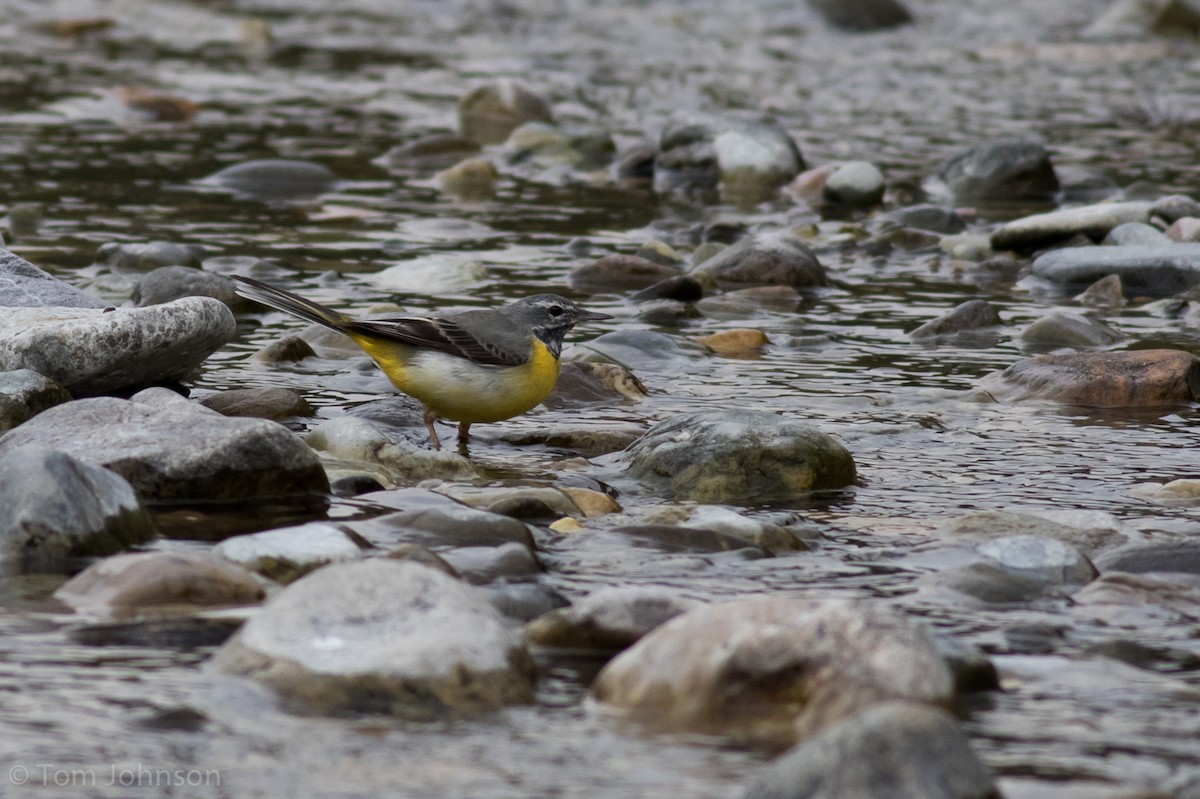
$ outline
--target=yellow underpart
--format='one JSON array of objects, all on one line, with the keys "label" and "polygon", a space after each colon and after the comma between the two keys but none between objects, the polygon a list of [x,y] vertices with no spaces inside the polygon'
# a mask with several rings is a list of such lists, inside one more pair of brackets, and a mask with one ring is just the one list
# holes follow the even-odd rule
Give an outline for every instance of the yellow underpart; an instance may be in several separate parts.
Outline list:
[{"label": "yellow underpart", "polygon": [[440,418],[469,423],[497,422],[524,413],[542,402],[553,390],[559,374],[559,361],[542,341],[534,338],[531,356],[526,363],[513,367],[480,365],[439,351],[413,347],[392,340],[351,333],[351,337],[373,358],[396,387],[421,402]]}]

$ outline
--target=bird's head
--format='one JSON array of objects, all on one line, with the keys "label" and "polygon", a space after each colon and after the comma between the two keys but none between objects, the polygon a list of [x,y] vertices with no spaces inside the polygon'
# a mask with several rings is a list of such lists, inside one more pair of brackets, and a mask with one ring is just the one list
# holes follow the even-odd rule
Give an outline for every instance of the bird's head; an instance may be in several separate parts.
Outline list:
[{"label": "bird's head", "polygon": [[556,357],[560,354],[565,335],[578,323],[611,319],[611,315],[586,310],[574,302],[561,296],[550,294],[538,294],[519,300],[508,307],[507,311],[512,318],[531,327],[535,335],[549,347]]}]

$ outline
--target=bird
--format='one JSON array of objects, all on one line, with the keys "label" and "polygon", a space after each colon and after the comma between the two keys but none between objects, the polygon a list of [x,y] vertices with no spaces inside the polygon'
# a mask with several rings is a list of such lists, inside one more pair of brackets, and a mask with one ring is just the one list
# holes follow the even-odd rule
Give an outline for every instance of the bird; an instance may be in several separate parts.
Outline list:
[{"label": "bird", "polygon": [[542,402],[556,386],[564,337],[576,324],[611,319],[612,315],[586,310],[573,301],[554,294],[534,294],[497,309],[476,309],[440,316],[402,316],[373,319],[354,318],[297,295],[244,276],[234,276],[238,295],[347,335],[370,356],[399,390],[419,401],[425,409],[424,418],[434,449],[442,449],[434,424],[441,418],[458,422],[458,441],[467,444],[471,424],[498,422],[526,412]]}]

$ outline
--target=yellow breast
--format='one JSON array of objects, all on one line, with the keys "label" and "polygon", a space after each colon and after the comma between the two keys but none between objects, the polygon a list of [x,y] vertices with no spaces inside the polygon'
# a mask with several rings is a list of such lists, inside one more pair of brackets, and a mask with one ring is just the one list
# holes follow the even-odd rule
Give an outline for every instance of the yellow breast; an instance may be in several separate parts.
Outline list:
[{"label": "yellow breast", "polygon": [[532,355],[526,363],[513,367],[480,365],[437,351],[416,348],[389,340],[356,336],[355,340],[379,365],[397,388],[420,401],[440,417],[450,420],[473,423],[495,422],[518,415],[536,406],[550,394],[556,384],[559,372],[559,361],[543,342],[535,338],[532,345]]}]

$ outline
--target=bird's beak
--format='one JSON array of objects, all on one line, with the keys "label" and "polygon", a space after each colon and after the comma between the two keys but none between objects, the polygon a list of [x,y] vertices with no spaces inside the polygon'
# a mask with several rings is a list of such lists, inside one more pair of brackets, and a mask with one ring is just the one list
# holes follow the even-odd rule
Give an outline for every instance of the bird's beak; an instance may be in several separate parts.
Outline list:
[{"label": "bird's beak", "polygon": [[588,322],[606,320],[614,318],[612,315],[603,313],[585,310],[581,310],[577,318],[577,322]]}]

